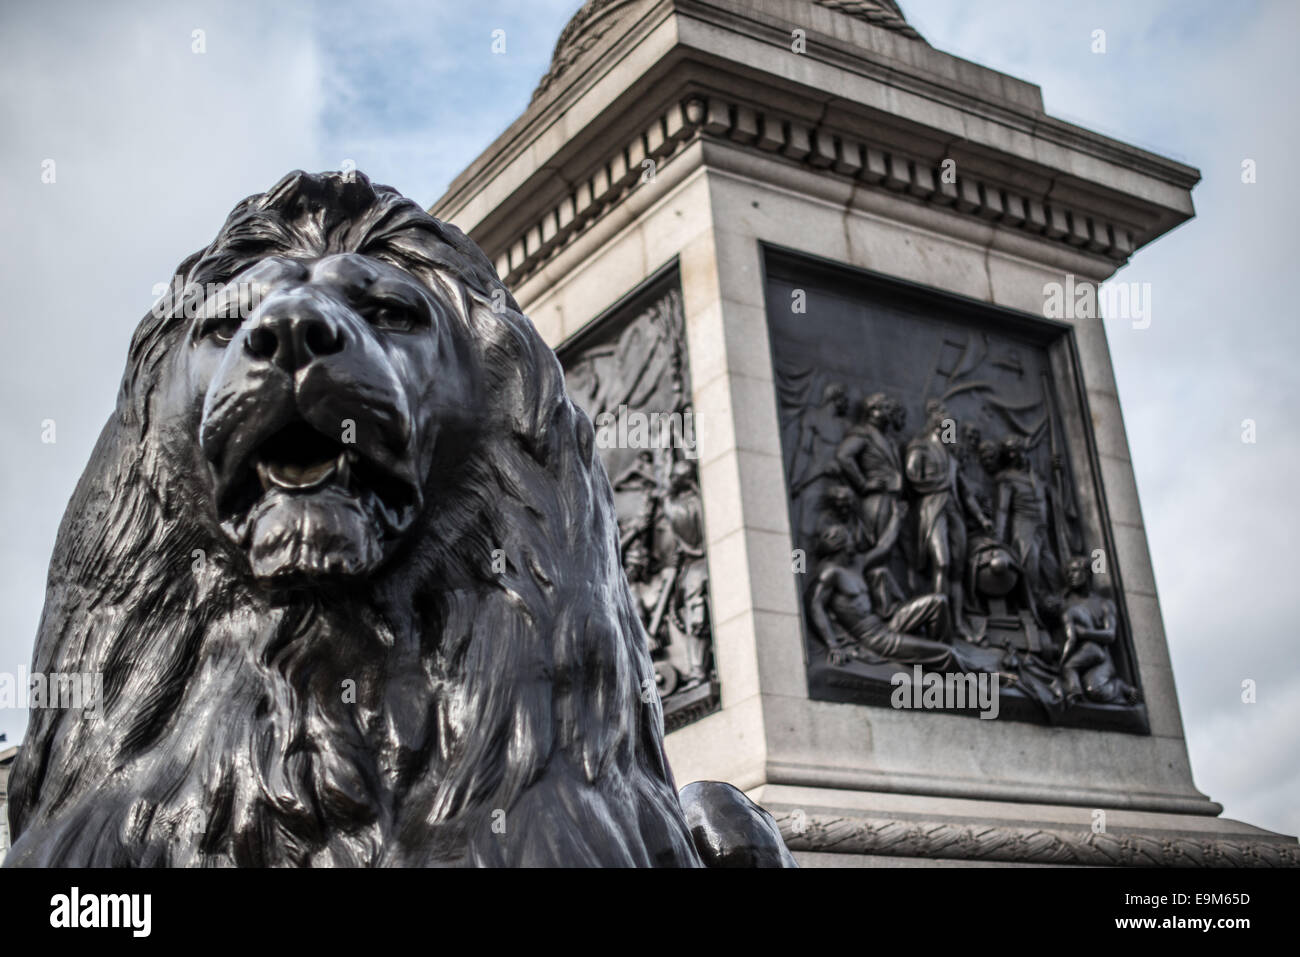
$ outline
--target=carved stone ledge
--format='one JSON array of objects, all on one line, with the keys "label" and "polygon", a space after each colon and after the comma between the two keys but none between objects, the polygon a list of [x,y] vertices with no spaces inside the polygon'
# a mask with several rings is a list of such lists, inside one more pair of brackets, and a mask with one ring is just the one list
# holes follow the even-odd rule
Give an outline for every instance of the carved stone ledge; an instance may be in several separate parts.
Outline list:
[{"label": "carved stone ledge", "polygon": [[[944,170],[925,158],[903,155],[878,144],[771,115],[759,111],[759,119],[767,140],[766,148],[819,170],[847,177],[942,206],[954,205],[963,213],[1104,254],[1118,263],[1124,263],[1135,248],[1131,231],[1120,224],[1095,219],[1085,211],[1067,207],[1043,197],[1027,196],[977,178],[958,175],[956,184],[944,176]],[[751,110],[710,95],[707,99],[707,122],[703,129],[704,134],[746,143],[748,137],[736,134],[743,108],[747,126]],[[1026,203],[1036,206],[1043,215],[1025,218]]]},{"label": "carved stone ledge", "polygon": [[[688,97],[654,119],[625,145],[610,154],[564,198],[502,249],[496,250],[493,259],[498,273],[508,285],[516,285],[533,273],[576,237],[584,232],[635,190],[652,181],[668,160],[696,135],[705,118],[703,99]],[[644,165],[647,159],[654,164],[651,168]]]},{"label": "carved stone ledge", "polygon": [[891,818],[853,818],[790,811],[773,813],[790,850],[796,851],[1070,866],[1143,867],[1300,867],[1300,844],[1278,841],[1222,840],[1157,836],[1133,833],[1093,833],[1060,829],[905,821]]},{"label": "carved stone ledge", "polygon": [[700,135],[770,155],[780,155],[823,174],[838,176],[909,197],[918,202],[953,209],[970,217],[1104,256],[1119,266],[1128,261],[1136,245],[1132,231],[1124,224],[1107,221],[1041,196],[1026,195],[992,182],[958,173],[956,179],[931,159],[903,154],[867,140],[806,124],[715,95],[692,94],[656,117],[627,143],[611,153],[572,192],[493,256],[497,269],[508,285],[517,285],[647,181],[644,160],[652,160],[655,176],[683,145]]}]

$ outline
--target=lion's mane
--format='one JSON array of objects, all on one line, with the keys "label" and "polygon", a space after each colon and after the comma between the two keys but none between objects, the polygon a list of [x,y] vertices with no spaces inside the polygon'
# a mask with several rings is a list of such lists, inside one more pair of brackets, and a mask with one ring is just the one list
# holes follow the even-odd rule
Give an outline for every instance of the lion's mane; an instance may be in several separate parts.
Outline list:
[{"label": "lion's mane", "polygon": [[135,331],[118,400],[59,528],[32,671],[103,674],[102,713],[35,709],[11,782],[12,865],[313,865],[538,864],[637,865],[697,863],[663,752],[661,714],[642,628],[619,563],[613,498],[588,419],[568,400],[559,364],[472,241],[387,187],[373,185],[362,175],[296,173],[238,205],[213,243],[177,268],[183,283],[223,283],[268,254],[307,258],[354,251],[395,264],[416,276],[453,308],[459,341],[487,382],[475,443],[440,461],[426,481],[424,512],[394,557],[364,584],[321,591],[279,592],[259,586],[198,495],[193,477],[205,466],[196,443],[163,442],[155,423],[171,354],[185,342],[184,296],[168,298]]}]

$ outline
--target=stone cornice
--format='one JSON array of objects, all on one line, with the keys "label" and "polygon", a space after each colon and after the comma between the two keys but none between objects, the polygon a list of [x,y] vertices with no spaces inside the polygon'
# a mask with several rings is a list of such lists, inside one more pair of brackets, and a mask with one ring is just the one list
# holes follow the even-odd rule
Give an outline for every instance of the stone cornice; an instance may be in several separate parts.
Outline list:
[{"label": "stone cornice", "polygon": [[1106,217],[1093,207],[1056,198],[1053,179],[1044,177],[1040,192],[1009,186],[992,178],[959,173],[949,181],[941,161],[881,145],[878,139],[836,133],[826,126],[820,128],[717,95],[692,94],[653,118],[623,146],[608,150],[591,175],[580,178],[574,188],[516,233],[509,243],[488,249],[500,274],[509,286],[523,281],[635,191],[653,183],[684,146],[698,138],[756,152],[866,188],[882,190],[1031,237],[1076,248],[1103,257],[1116,266],[1128,260],[1138,242],[1138,226],[1122,217]]},{"label": "stone cornice", "polygon": [[[1188,189],[1199,181],[1199,172],[1194,168],[1048,115],[1044,110],[1039,86],[938,51],[926,45],[906,42],[887,32],[870,30],[864,38],[860,30],[849,35],[809,30],[807,58],[944,106],[989,120],[1000,126],[1100,158]],[[717,30],[760,41],[785,53],[789,51],[791,25],[799,22],[780,14],[780,6],[793,0],[774,0],[772,10],[761,5],[747,9],[745,19],[738,19],[732,8],[746,0],[677,0],[678,11]],[[802,91],[828,111],[853,105],[820,88]],[[766,60],[773,75],[790,65],[791,59]],[[964,137],[958,129],[949,129],[945,139],[979,141],[974,136]],[[869,119],[883,119],[890,110],[884,108]],[[864,40],[876,40],[865,56]],[[784,78],[791,79],[794,70],[784,69]],[[991,140],[983,145],[998,147]]]},{"label": "stone cornice", "polygon": [[[1138,248],[1192,215],[1189,189],[1200,175],[1189,167],[1048,117],[1042,111],[1036,87],[934,51],[926,44],[818,6],[823,32],[809,27],[809,54],[797,57],[785,48],[789,0],[770,0],[741,15],[734,0],[645,0],[627,6],[618,31],[609,31],[466,172],[430,211],[463,227],[490,253],[508,284],[520,283],[648,182],[695,140],[727,145],[871,190],[880,190],[1047,243],[1069,246],[1119,266]],[[840,84],[838,92],[817,86],[823,76]],[[803,70],[805,84],[789,74]]]}]

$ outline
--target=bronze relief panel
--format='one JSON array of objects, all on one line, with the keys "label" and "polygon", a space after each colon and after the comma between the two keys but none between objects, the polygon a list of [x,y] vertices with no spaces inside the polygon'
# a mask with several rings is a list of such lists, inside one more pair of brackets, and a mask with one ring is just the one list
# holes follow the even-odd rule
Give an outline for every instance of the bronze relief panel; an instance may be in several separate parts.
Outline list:
[{"label": "bronze relief panel", "polygon": [[717,709],[720,691],[714,662],[704,518],[699,485],[697,445],[682,300],[676,268],[654,278],[558,349],[571,398],[592,419],[598,450],[613,485],[620,530],[620,555],[647,634],[667,731],[671,731]]},{"label": "bronze relief panel", "polygon": [[1147,733],[1147,722],[1096,464],[1096,457],[1070,327],[770,249],[767,254],[766,297],[794,551],[792,563],[800,593],[810,694],[820,700],[925,708],[1031,721]]}]

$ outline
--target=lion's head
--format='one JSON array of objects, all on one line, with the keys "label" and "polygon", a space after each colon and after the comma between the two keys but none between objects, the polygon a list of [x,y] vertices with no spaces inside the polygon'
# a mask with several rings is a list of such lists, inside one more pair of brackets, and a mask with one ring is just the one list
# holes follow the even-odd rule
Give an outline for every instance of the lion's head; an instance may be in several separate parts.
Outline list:
[{"label": "lion's head", "polygon": [[214,484],[205,491],[226,536],[247,556],[251,573],[258,579],[281,579],[319,588],[326,579],[369,575],[398,547],[422,509],[425,480],[435,468],[440,475],[474,446],[475,419],[484,407],[484,374],[475,368],[477,356],[464,348],[447,295],[433,290],[402,268],[361,253],[337,253],[307,262],[282,256],[264,259],[238,274],[232,282],[250,289],[259,303],[246,323],[220,309],[193,325],[191,347],[178,353],[188,387],[178,395],[180,416],[201,403],[199,442]]},{"label": "lion's head", "polygon": [[612,496],[587,419],[568,401],[559,364],[501,284],[486,257],[462,233],[361,174],[295,174],[237,206],[212,244],[180,265],[174,289],[138,326],[118,402],[65,515],[53,558],[33,671],[102,673],[105,698],[98,712],[36,711],[12,781],[13,864],[167,864],[696,863],[662,750],[662,722],[645,639],[620,566]]}]

